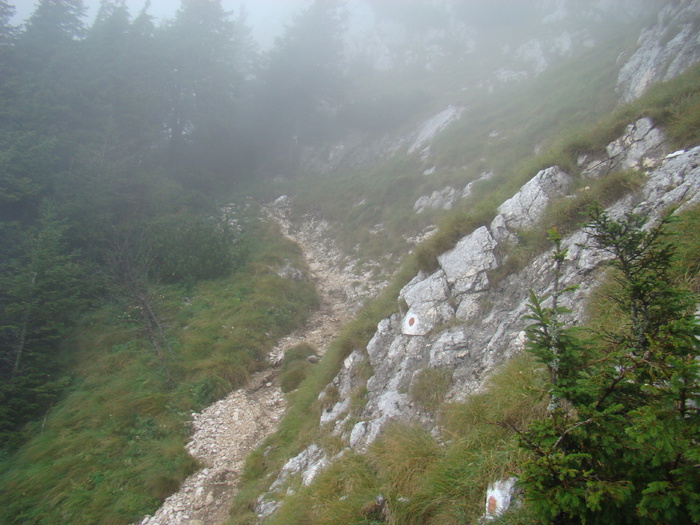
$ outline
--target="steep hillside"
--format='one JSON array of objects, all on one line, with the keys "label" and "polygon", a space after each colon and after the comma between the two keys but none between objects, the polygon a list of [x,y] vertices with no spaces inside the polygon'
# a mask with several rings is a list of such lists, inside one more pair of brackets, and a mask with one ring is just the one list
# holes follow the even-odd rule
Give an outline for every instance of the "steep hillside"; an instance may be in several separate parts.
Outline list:
[{"label": "steep hillside", "polygon": [[[678,9],[666,6],[657,19],[655,10],[635,2],[632,10],[603,2],[582,12],[564,2],[555,6],[545,3],[535,10],[539,25],[498,27],[498,32],[508,44],[496,52],[485,33],[467,24],[459,34],[473,39],[473,46],[460,46],[458,51],[436,45],[442,61],[431,66],[423,62],[408,71],[396,65],[367,73],[347,109],[356,117],[363,115],[378,119],[381,126],[365,129],[355,121],[338,137],[332,133],[323,143],[306,149],[301,156],[303,177],[279,176],[263,190],[263,199],[273,200],[285,194],[293,222],[324,222],[328,233],[353,266],[359,282],[368,273],[390,275],[397,269],[397,260],[434,232],[448,214],[452,224],[480,214],[493,215],[497,206],[542,167],[570,161],[558,157],[562,144],[584,148],[597,141],[600,148],[615,138],[636,115],[609,122],[601,137],[586,137],[587,129],[615,110],[621,100],[628,100],[632,83],[662,81],[667,74],[696,59],[697,48],[691,44],[697,4],[685,3]],[[511,50],[532,40],[547,58],[539,70],[530,70],[527,59]],[[575,40],[565,52],[559,52],[552,35],[568,34],[576,24],[587,38]],[[523,73],[515,80],[493,80],[493,72],[506,64]],[[416,98],[403,90],[419,90],[422,94]],[[404,50],[405,39],[399,39],[402,44],[388,49]],[[358,98],[367,89],[372,98]],[[382,89],[392,89],[384,97]]]},{"label": "steep hillside", "polygon": [[[335,490],[328,486],[349,464],[368,454],[368,461],[379,469],[376,492],[383,494],[400,524],[413,514],[429,512],[409,504],[415,489],[401,486],[406,480],[381,477],[382,468],[393,468],[393,462],[403,461],[391,447],[416,446],[409,443],[392,444],[391,439],[409,439],[411,432],[429,431],[423,438],[435,447],[422,470],[450,451],[450,414],[478,395],[488,404],[491,376],[500,364],[523,353],[531,293],[541,296],[552,293],[555,285],[564,288],[576,286],[576,292],[561,298],[559,303],[570,310],[566,323],[580,323],[587,318],[588,298],[603,280],[602,263],[610,256],[593,247],[585,232],[576,229],[564,237],[561,246],[568,253],[559,273],[555,273],[549,251],[537,256],[520,270],[510,260],[517,245],[510,244],[530,227],[545,229],[556,226],[565,234],[573,225],[559,222],[547,209],[549,202],[567,209],[557,213],[582,218],[583,204],[595,200],[609,203],[608,213],[617,219],[632,211],[652,224],[669,205],[679,206],[678,211],[697,209],[700,198],[699,147],[665,157],[657,142],[640,151],[638,143],[623,141],[622,162],[643,163],[650,171],[635,182],[636,190],[628,195],[624,179],[614,179],[615,173],[598,172],[583,179],[585,187],[557,167],[543,170],[502,206],[489,227],[483,226],[459,240],[455,248],[438,256],[439,268],[433,273],[420,272],[399,292],[400,311],[380,321],[377,330],[365,347],[355,348],[345,357],[339,372],[318,396],[319,435],[298,455],[286,462],[257,508],[258,516],[267,517],[277,508],[276,500],[288,492],[278,518],[274,513],[271,523],[297,522],[315,515],[313,509],[337,505],[333,498],[349,489],[348,499],[361,496],[348,486],[341,483]],[[502,473],[518,474],[517,457],[502,456]],[[349,519],[353,511],[343,514],[340,503],[335,511]],[[569,202],[556,203],[556,197],[569,196]],[[441,511],[454,516],[457,509],[446,508]],[[524,410],[521,404],[501,410]],[[473,486],[473,490],[483,493],[487,486]],[[474,507],[462,509],[474,518]],[[516,437],[506,435],[500,438],[512,442]],[[320,499],[315,508],[308,500]],[[609,159],[601,159],[596,162],[604,166]],[[446,507],[460,504],[451,499]],[[330,492],[316,495],[315,490]],[[637,122],[639,128],[649,123]]]},{"label": "steep hillside", "polygon": [[[407,134],[383,144],[393,159],[394,178],[385,191],[363,193],[362,184],[379,184],[380,168],[358,180],[333,179],[353,208],[317,205],[312,213],[334,219],[340,240],[350,235],[348,253],[361,253],[364,240],[354,236],[345,225],[367,212],[376,197],[371,228],[352,225],[366,235],[380,236],[387,261],[404,252],[395,244],[398,227],[386,220],[388,206],[404,206],[405,214],[397,222],[432,231],[431,221],[419,222],[427,209],[462,208],[408,260],[386,294],[334,343],[322,369],[301,386],[290,407],[291,419],[311,410],[310,422],[282,421],[283,432],[297,431],[296,439],[272,437],[248,461],[248,485],[234,504],[232,523],[473,523],[486,512],[491,520],[505,511],[514,494],[511,478],[519,475],[528,457],[517,441],[529,422],[546,416],[543,372],[524,351],[532,293],[540,297],[571,286],[576,291],[559,299],[569,311],[566,324],[601,323],[591,298],[605,280],[607,253],[594,245],[580,224],[586,221],[586,207],[596,202],[618,221],[631,212],[644,218],[647,229],[671,208],[682,218],[680,228],[687,233],[695,227],[700,193],[697,123],[697,67],[673,82],[659,87],[593,125],[581,127],[538,148],[543,154],[497,170],[485,170],[484,162],[499,162],[483,153],[478,177],[460,176],[435,153],[445,141],[467,141],[469,127],[459,127],[468,109],[450,107]],[[661,79],[677,64],[697,61],[697,2],[664,7],[656,25],[645,31],[626,62],[616,64],[616,100],[638,99],[643,89],[632,88],[647,78]],[[467,187],[449,185],[420,197],[417,185],[446,173]],[[566,256],[556,272],[545,232],[554,226],[562,238],[560,248]],[[314,186],[304,185],[295,198],[301,217],[309,215]],[[680,260],[679,272],[690,263],[690,280],[696,284],[697,263],[691,257]],[[529,522],[528,508],[505,519],[512,523]],[[688,503],[680,512],[689,520],[694,503]],[[697,234],[686,240],[697,254]],[[490,130],[489,139],[499,142],[499,133]],[[401,150],[410,154],[406,160],[396,159]]]},{"label": "steep hillside", "polygon": [[[0,142],[4,146],[0,170],[0,269],[0,374],[0,522],[189,525],[296,523],[541,523],[590,511],[589,522],[697,522],[697,420],[696,319],[689,313],[699,291],[700,118],[700,1],[612,0],[337,2],[318,0],[300,12],[271,50],[258,53],[242,16],[234,19],[218,2],[183,2],[175,18],[157,28],[146,7],[133,20],[121,2],[105,2],[92,28],[79,24],[79,1],[62,4],[74,23],[52,41],[38,14],[26,27],[12,28],[0,2]],[[643,289],[650,288],[652,323],[627,318],[624,280],[608,268],[615,252],[581,224],[596,219],[614,231],[629,212],[641,216],[620,227],[644,254]],[[655,236],[660,222],[674,233],[675,258]],[[551,467],[565,483],[542,482],[542,471]],[[618,476],[618,455],[637,483]],[[603,477],[589,465],[610,464]],[[666,225],[667,210],[679,219]]]}]

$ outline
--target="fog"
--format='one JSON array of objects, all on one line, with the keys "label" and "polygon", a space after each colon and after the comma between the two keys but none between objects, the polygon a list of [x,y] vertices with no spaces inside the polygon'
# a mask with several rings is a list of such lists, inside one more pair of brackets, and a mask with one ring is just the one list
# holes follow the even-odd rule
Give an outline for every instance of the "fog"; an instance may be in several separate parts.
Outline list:
[{"label": "fog", "polygon": [[[533,16],[544,7],[551,8],[557,2],[525,2],[518,0],[457,0],[445,2],[436,2],[428,0],[356,0],[328,1],[336,6],[341,5],[346,15],[353,39],[367,38],[369,32],[373,32],[377,23],[390,24],[413,31],[442,30],[459,20],[485,30],[510,26],[520,27],[533,22]],[[247,15],[247,22],[255,39],[262,49],[269,49],[292,21],[295,14],[311,4],[311,0],[221,0],[222,7],[237,17],[243,10]],[[149,3],[148,12],[159,22],[170,20],[174,17],[180,5],[180,0],[124,0],[133,18]],[[17,0],[9,3],[15,6],[15,15],[12,22],[17,25],[27,20],[38,4],[38,0]],[[633,12],[650,3],[646,1],[619,0],[616,10]],[[100,0],[83,0],[87,10],[86,23],[90,26],[100,5]],[[600,5],[609,4],[606,9],[615,4],[603,0],[587,2],[594,9]],[[560,7],[554,13],[567,10]],[[563,7],[567,2],[558,2]]]},{"label": "fog", "polygon": [[[222,0],[222,5],[226,10],[232,11],[236,17],[243,7],[248,15],[247,20],[258,43],[264,48],[271,46],[275,37],[279,36],[283,29],[290,21],[294,14],[309,4],[309,0]],[[180,4],[179,0],[150,0],[150,7],[149,12],[159,21],[170,19],[174,16]],[[33,0],[18,0],[14,3],[16,11],[14,23],[19,23],[26,20],[33,12],[38,2]],[[132,16],[136,16],[145,6],[145,0],[126,0],[126,4]],[[87,20],[92,22],[100,5],[100,0],[86,0],[84,3],[88,9]]]},{"label": "fog", "polygon": [[[138,16],[145,0],[110,0],[98,19],[99,0],[89,0],[89,13],[81,20],[81,0],[0,0],[0,400],[12,399],[12,410],[0,408],[0,467],[4,456],[3,439],[20,443],[42,420],[58,436],[73,436],[78,421],[87,421],[73,447],[60,442],[60,463],[50,476],[31,468],[24,486],[33,494],[17,499],[19,490],[0,488],[0,523],[17,523],[25,517],[49,524],[62,515],[64,523],[100,523],[100,516],[130,524],[172,488],[171,473],[162,474],[145,463],[142,445],[151,436],[170,440],[166,447],[149,446],[154,456],[170,449],[184,426],[178,419],[160,431],[151,413],[159,406],[175,418],[260,369],[266,344],[292,327],[296,312],[306,312],[291,301],[311,301],[311,281],[282,275],[302,257],[288,243],[278,249],[280,232],[263,224],[258,206],[288,194],[291,207],[283,212],[312,218],[330,237],[337,231],[342,264],[364,254],[382,259],[378,266],[362,264],[342,266],[356,269],[375,286],[391,273],[400,257],[433,231],[441,214],[453,206],[477,206],[472,219],[449,223],[440,241],[414,258],[436,268],[432,253],[455,229],[482,223],[525,174],[519,171],[551,160],[548,146],[586,126],[616,106],[616,68],[629,58],[641,31],[656,14],[658,0],[150,0],[153,20]],[[124,422],[112,420],[112,409],[80,401],[94,395],[94,385],[110,386],[95,398],[119,401],[131,398],[130,388],[112,390],[110,381],[84,380],[61,366],[103,350],[99,363],[79,367],[104,370],[110,380],[129,363],[152,368],[153,377],[129,371],[134,390],[146,395],[135,404],[144,411],[116,408]],[[87,388],[76,404],[85,404],[93,414],[75,415],[70,404],[59,410],[71,423],[62,431],[50,412],[74,385]],[[176,320],[192,348],[170,347],[167,334]],[[563,161],[575,163],[588,134],[577,134]],[[86,462],[93,457],[95,473],[119,472],[121,477],[86,477]],[[98,451],[101,442],[123,448],[134,457]],[[200,299],[200,289],[220,293],[229,303]],[[244,321],[258,323],[250,329],[227,314],[245,312]],[[65,494],[56,489],[56,476],[66,477]],[[231,277],[242,281],[222,286],[212,280]],[[187,464],[163,461],[184,475]],[[8,5],[16,4],[17,16],[9,22]],[[69,328],[80,327],[70,339],[61,340]],[[161,310],[173,318],[162,323],[156,315]],[[274,290],[285,296],[284,302],[269,298]],[[417,210],[419,202],[431,201],[430,209]],[[0,483],[12,479],[0,468]],[[189,357],[200,354],[205,367]]]},{"label": "fog", "polygon": [[[156,139],[143,136],[145,150],[167,152],[230,178],[232,173],[292,171],[307,147],[346,133],[388,131],[425,111],[447,92],[456,104],[472,103],[477,92],[486,93],[536,77],[553,64],[585,49],[647,7],[654,0],[571,0],[524,2],[517,0],[204,0],[110,0],[112,8],[124,1],[133,22],[145,6],[156,22],[153,30],[135,29],[143,39],[135,47],[125,27],[130,24],[123,11],[112,10],[101,24],[94,23],[100,0],[86,0],[85,33],[79,23],[60,21],[61,10],[70,19],[81,0],[18,0],[14,22],[27,21],[38,5],[45,6],[45,18],[33,31],[29,24],[19,28],[18,52],[35,61],[33,75],[45,71],[69,71],[75,64],[56,64],[69,58],[53,51],[70,41],[78,47],[71,52],[85,54],[81,65],[93,91],[88,94],[103,111],[123,106],[117,113],[125,116],[130,110],[148,119]],[[132,84],[135,100],[111,100],[113,90],[124,89],[109,78],[122,75],[119,68],[129,71],[120,83]],[[372,92],[361,88],[361,82],[379,82]],[[78,74],[64,78],[68,84],[77,83]],[[68,39],[50,41],[62,32]],[[46,30],[53,22],[58,33]],[[85,109],[76,105],[74,115]]]}]

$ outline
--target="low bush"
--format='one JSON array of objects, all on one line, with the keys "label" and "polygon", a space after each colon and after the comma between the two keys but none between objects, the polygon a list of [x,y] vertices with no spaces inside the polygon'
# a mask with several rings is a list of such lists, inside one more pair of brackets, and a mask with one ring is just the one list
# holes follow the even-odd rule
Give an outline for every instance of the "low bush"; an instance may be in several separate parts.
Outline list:
[{"label": "low bush", "polygon": [[307,376],[312,368],[312,363],[307,359],[311,356],[316,356],[316,350],[309,343],[301,343],[287,350],[285,353],[282,364],[280,378],[280,384],[282,392],[287,393],[296,389]]},{"label": "low bush", "polygon": [[308,343],[301,343],[294,346],[285,351],[282,366],[282,371],[287,370],[295,361],[305,360],[311,356],[317,356],[317,351],[313,346]]},{"label": "low bush", "polygon": [[153,260],[149,270],[152,278],[163,283],[186,283],[190,284],[202,279],[209,279],[221,277],[232,270],[236,264],[241,264],[245,252],[242,243],[236,243],[233,230],[226,220],[207,219],[186,215],[165,216],[149,226],[147,235],[149,246]]}]

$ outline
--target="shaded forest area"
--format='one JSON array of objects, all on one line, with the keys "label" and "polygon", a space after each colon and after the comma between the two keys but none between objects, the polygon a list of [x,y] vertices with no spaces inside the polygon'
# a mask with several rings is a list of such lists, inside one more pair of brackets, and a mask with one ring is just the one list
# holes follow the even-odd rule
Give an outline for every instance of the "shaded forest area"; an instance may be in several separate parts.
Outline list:
[{"label": "shaded forest area", "polygon": [[158,315],[151,302],[149,289],[155,282],[189,285],[198,280],[223,275],[240,263],[245,253],[233,240],[242,233],[223,218],[215,206],[233,194],[235,186],[288,163],[325,117],[322,111],[340,91],[341,67],[340,17],[332,3],[318,1],[299,14],[270,51],[259,53],[243,13],[227,13],[218,1],[183,0],[174,18],[157,26],[147,7],[132,17],[122,0],[103,0],[94,22],[86,26],[82,0],[40,0],[24,26],[12,26],[13,5],[0,0],[0,448],[21,444],[23,424],[43,417],[69,382],[60,365],[59,342],[84,311],[109,301],[125,301],[135,306],[156,353],[167,351]]}]

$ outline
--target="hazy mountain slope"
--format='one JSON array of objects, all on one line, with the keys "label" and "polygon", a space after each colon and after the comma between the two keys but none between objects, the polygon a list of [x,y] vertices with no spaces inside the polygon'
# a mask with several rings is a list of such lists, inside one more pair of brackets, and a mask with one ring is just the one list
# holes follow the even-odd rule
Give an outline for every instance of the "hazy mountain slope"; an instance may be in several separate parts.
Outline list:
[{"label": "hazy mountain slope", "polygon": [[[255,422],[235,449],[235,469],[250,450],[230,515],[232,523],[270,523],[468,522],[481,515],[486,486],[518,470],[520,457],[511,432],[492,422],[525,422],[543,411],[539,368],[519,355],[526,288],[549,288],[546,229],[556,224],[570,249],[566,278],[583,284],[572,306],[580,320],[599,257],[577,246],[582,210],[595,199],[617,211],[633,207],[651,215],[666,198],[690,199],[697,187],[698,69],[622,107],[620,99],[686,69],[697,57],[697,2],[543,0],[526,4],[451,0],[352,4],[372,17],[344,19],[333,3],[320,0],[295,21],[269,55],[256,56],[241,24],[217,9],[197,20],[218,2],[184,2],[175,22],[156,29],[145,12],[132,21],[118,3],[105,3],[104,24],[62,40],[66,50],[33,63],[41,75],[2,81],[2,144],[10,144],[0,174],[10,189],[2,216],[3,254],[12,256],[12,301],[0,292],[3,308],[33,286],[32,270],[20,262],[54,257],[36,239],[68,240],[51,276],[69,275],[72,261],[89,260],[89,280],[105,287],[103,270],[117,293],[92,289],[94,309],[79,318],[78,304],[61,312],[78,318],[64,339],[50,341],[62,375],[31,378],[58,390],[37,390],[36,419],[20,429],[24,447],[0,450],[0,521],[11,523],[127,523],[151,513],[202,465],[185,452],[196,413],[207,414],[193,444],[212,442],[211,431],[236,441],[236,430],[223,420]],[[217,491],[240,478],[213,471],[182,486],[192,497],[170,508],[164,522],[194,522],[208,513],[223,521],[229,501]],[[319,296],[331,321],[351,319],[329,345],[328,327],[302,341],[291,331],[316,318]],[[127,62],[104,60],[141,41]],[[223,238],[234,241],[228,267],[211,255],[228,254]],[[227,459],[210,450],[202,457],[218,469]],[[221,38],[217,47],[191,45],[215,34]],[[269,362],[294,342],[278,370]],[[13,36],[0,5],[0,33]],[[313,276],[321,269],[335,284],[327,287]],[[318,340],[323,359],[306,359]],[[265,386],[252,393],[242,388],[252,379]],[[692,259],[694,222],[685,230]],[[231,412],[217,422],[221,398]],[[55,279],[65,290],[81,280]],[[289,391],[282,404],[276,381]],[[110,45],[113,30],[122,47]],[[278,431],[257,444],[279,422]]]},{"label": "hazy mountain slope", "polygon": [[[700,200],[697,148],[665,156],[679,145],[697,145],[698,135],[674,135],[671,140],[650,120],[638,120],[639,115],[654,114],[662,89],[633,106],[618,111],[616,125],[604,122],[595,129],[596,136],[569,137],[562,142],[563,149],[533,160],[546,171],[531,170],[529,176],[538,175],[516,193],[507,193],[490,212],[476,218],[478,228],[462,225],[468,236],[452,235],[452,250],[442,253],[439,240],[427,244],[437,251],[437,264],[418,274],[398,293],[398,311],[383,319],[361,344],[351,347],[342,342],[332,357],[339,373],[318,393],[318,399],[312,406],[318,413],[318,435],[308,432],[287,450],[299,452],[283,465],[262,465],[256,456],[248,467],[269,474],[258,488],[270,487],[255,504],[257,517],[273,523],[306,522],[363,522],[368,519],[400,523],[412,512],[433,516],[432,505],[451,523],[461,515],[458,501],[411,501],[420,495],[421,471],[437,457],[450,453],[450,435],[440,426],[450,424],[444,413],[474,398],[488,404],[489,375],[497,365],[522,351],[529,288],[540,294],[552,289],[551,256],[529,231],[559,226],[569,251],[561,284],[579,284],[576,294],[567,299],[575,322],[585,318],[586,299],[600,281],[601,254],[583,248],[585,236],[575,227],[587,202],[601,201],[616,218],[631,209],[653,221],[668,205],[679,204],[690,210]],[[663,67],[638,58],[652,48],[658,51],[678,37],[671,47],[684,49],[687,57],[697,52],[696,35],[691,29],[700,6],[695,1],[665,7],[656,26],[644,32],[638,50],[628,50],[629,62],[617,64],[617,84],[622,91],[630,77],[648,78],[660,69],[666,70],[676,55],[670,52]],[[422,141],[428,152],[412,166],[416,177],[432,177],[441,167],[424,162],[440,142],[425,138],[431,125],[437,134],[446,119],[438,116],[392,144],[387,151],[417,153],[413,146]],[[459,187],[424,200],[446,208],[456,205],[462,191]],[[480,499],[490,478],[471,488],[481,496],[462,508],[472,520],[482,512]],[[234,505],[234,523],[256,521],[245,508],[247,494]],[[412,466],[409,458],[391,457],[392,444],[408,455],[412,446],[423,447]],[[696,71],[682,82],[697,98]],[[517,469],[510,456],[498,470]],[[274,437],[266,443],[266,451],[282,446]],[[491,172],[476,182],[485,187],[494,176]],[[395,463],[413,473],[389,472]],[[673,105],[675,87],[669,87],[667,102]],[[308,403],[311,392],[305,391],[298,401]],[[649,34],[667,35],[651,44]],[[455,124],[446,133],[460,138]],[[401,485],[401,475],[409,477],[409,485]],[[364,204],[357,194],[349,201]],[[423,434],[411,424],[422,426],[428,433]],[[431,401],[431,390],[438,393],[437,401]]]},{"label": "hazy mountain slope", "polygon": [[[397,260],[437,225],[446,210],[464,210],[490,202],[494,209],[531,175],[534,167],[526,165],[535,154],[551,151],[554,146],[615,109],[622,95],[622,71],[638,47],[637,40],[646,23],[656,24],[655,11],[642,3],[629,10],[602,2],[583,10],[580,3],[543,3],[530,13],[530,24],[498,26],[495,33],[474,28],[477,51],[461,46],[445,49],[441,64],[430,67],[423,61],[412,67],[395,66],[385,71],[364,69],[348,102],[339,109],[339,124],[343,124],[344,111],[354,119],[321,144],[307,147],[301,157],[302,180],[280,177],[266,189],[269,200],[284,194],[289,197],[292,216],[305,216],[327,221],[340,248],[352,259],[369,259],[390,274]],[[528,69],[528,61],[512,50],[534,38],[547,57],[546,67],[536,73]],[[548,36],[569,32],[576,26],[590,38],[575,41],[563,54]],[[515,81],[492,79],[494,71],[513,61],[513,68],[531,71]],[[689,3],[681,9],[669,32],[684,27],[679,21],[689,18],[697,6]],[[497,36],[508,44],[495,48],[489,39]],[[408,45],[404,39],[390,47],[399,50]],[[497,196],[489,189],[497,186],[504,191]],[[638,75],[648,76],[653,73],[643,68]],[[488,198],[478,189],[487,186]],[[467,198],[476,188],[478,197]],[[381,35],[381,27],[371,29]]]}]

